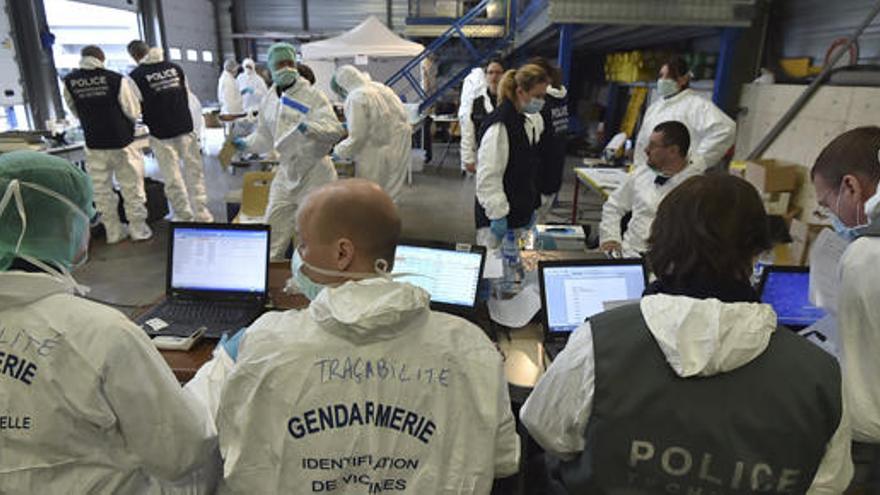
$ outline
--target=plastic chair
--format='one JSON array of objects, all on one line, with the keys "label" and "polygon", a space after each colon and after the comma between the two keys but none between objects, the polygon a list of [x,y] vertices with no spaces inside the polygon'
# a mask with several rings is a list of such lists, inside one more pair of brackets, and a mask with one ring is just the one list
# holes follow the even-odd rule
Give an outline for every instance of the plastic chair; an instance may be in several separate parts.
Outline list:
[{"label": "plastic chair", "polygon": [[246,172],[243,177],[243,182],[240,211],[233,221],[233,223],[263,223],[268,203],[270,187],[272,181],[274,177],[274,172],[254,172]]}]

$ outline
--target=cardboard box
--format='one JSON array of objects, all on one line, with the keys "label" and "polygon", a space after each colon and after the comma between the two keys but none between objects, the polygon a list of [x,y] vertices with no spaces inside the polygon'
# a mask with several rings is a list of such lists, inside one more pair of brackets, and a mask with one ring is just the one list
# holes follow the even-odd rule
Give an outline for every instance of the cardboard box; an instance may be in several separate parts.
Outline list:
[{"label": "cardboard box", "polygon": [[750,161],[746,163],[745,179],[752,184],[760,191],[765,193],[788,192],[792,192],[797,191],[799,184],[799,165],[788,163],[770,159],[763,160]]},{"label": "cardboard box", "polygon": [[782,257],[785,262],[780,264],[803,266],[807,264],[811,245],[815,240],[822,229],[827,228],[827,226],[819,224],[813,224],[800,221],[796,219],[792,219],[790,224],[789,233],[792,239],[792,243],[784,245],[785,252]]},{"label": "cardboard box", "polygon": [[790,192],[781,192],[777,193],[761,193],[766,212],[769,215],[775,215],[784,216],[788,213],[792,195]]}]

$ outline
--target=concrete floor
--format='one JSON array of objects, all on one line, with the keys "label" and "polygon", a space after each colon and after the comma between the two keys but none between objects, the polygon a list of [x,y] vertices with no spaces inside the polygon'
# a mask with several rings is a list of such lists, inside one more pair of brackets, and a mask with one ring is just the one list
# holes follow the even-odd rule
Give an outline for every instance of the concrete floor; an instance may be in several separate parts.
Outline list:
[{"label": "concrete floor", "polygon": [[[434,161],[426,166],[422,172],[413,174],[413,184],[406,188],[399,205],[403,218],[403,238],[455,242],[474,242],[473,209],[475,181],[473,177],[461,178],[457,142],[450,146],[443,162],[438,164],[446,149],[446,144],[435,144]],[[152,224],[155,236],[147,242],[135,243],[126,241],[108,247],[102,238],[92,239],[89,261],[74,273],[77,281],[92,288],[89,297],[113,305],[130,315],[160,298],[164,294],[168,224],[166,220]],[[216,156],[222,143],[222,133],[210,129],[207,137],[204,156],[206,180],[211,210],[218,222],[226,219],[225,196],[229,190],[241,188],[242,171],[233,175],[221,168]],[[566,221],[573,190],[573,177],[569,172],[560,195],[564,200],[552,220]],[[161,172],[148,156],[146,168],[147,175],[162,181]],[[577,158],[570,157],[571,165],[577,164]]]}]

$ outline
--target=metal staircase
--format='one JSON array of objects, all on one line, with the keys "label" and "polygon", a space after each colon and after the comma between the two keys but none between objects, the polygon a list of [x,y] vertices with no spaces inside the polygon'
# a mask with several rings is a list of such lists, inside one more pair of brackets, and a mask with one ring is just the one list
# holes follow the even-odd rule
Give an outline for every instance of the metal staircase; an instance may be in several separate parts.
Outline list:
[{"label": "metal staircase", "polygon": [[[437,38],[421,53],[410,61],[384,82],[392,88],[407,81],[420,100],[419,109],[420,114],[436,102],[447,90],[458,85],[474,67],[480,66],[492,56],[507,48],[513,41],[515,29],[515,24],[510,20],[515,19],[515,0],[507,1],[507,9],[506,18],[501,20],[505,23],[505,34],[482,50],[478,49],[465,33],[466,30],[472,30],[481,24],[476,19],[486,12],[491,0],[483,0],[465,14],[459,18],[442,34]],[[426,93],[419,82],[420,74],[412,75],[413,70],[420,70],[421,64],[425,59],[441,50],[445,45],[455,38],[459,39],[469,56],[467,66],[452,76],[430,94]],[[394,90],[399,93],[405,92]]]}]

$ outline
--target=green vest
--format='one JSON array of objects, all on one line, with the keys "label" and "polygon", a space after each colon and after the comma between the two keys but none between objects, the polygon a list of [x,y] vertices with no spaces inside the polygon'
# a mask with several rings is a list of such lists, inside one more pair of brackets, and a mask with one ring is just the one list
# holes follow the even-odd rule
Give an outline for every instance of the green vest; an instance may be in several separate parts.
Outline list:
[{"label": "green vest", "polygon": [[591,318],[595,361],[595,391],[593,408],[586,431],[586,448],[577,459],[561,464],[559,474],[570,494],[655,494],[668,493],[702,495],[761,493],[806,493],[841,418],[841,373],[837,362],[826,352],[786,329],[775,331],[765,352],[743,367],[711,377],[680,378],[670,367],[636,304],[618,308]]}]

